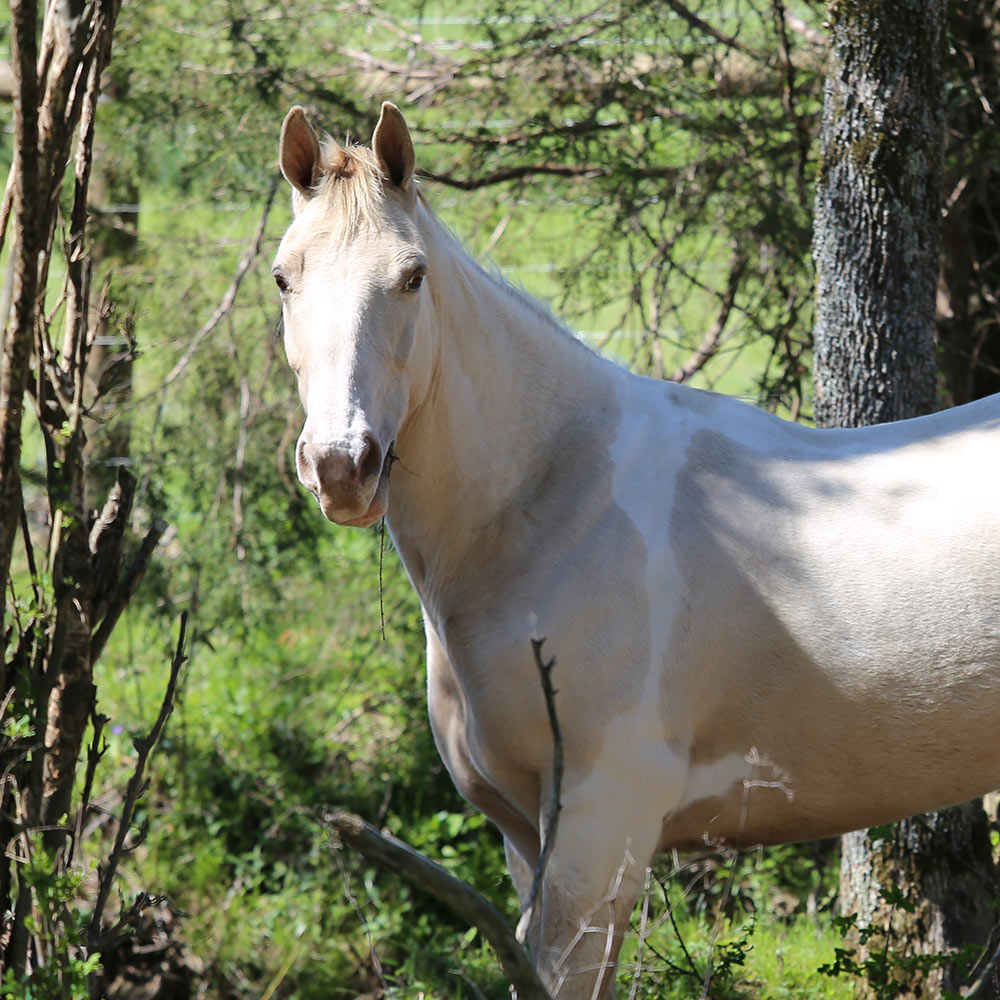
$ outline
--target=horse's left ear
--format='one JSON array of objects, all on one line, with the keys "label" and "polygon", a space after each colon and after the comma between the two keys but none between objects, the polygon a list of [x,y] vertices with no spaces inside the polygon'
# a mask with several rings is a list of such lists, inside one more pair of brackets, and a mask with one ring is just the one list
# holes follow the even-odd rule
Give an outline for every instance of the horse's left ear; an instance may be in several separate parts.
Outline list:
[{"label": "horse's left ear", "polygon": [[304,109],[300,106],[295,106],[288,113],[282,125],[279,144],[279,163],[282,173],[298,194],[308,198],[319,175],[321,155],[319,139],[307,119]]},{"label": "horse's left ear", "polygon": [[381,107],[381,113],[372,138],[372,147],[380,167],[393,184],[403,190],[408,190],[415,168],[415,157],[413,145],[404,118],[396,106],[389,102],[384,102]]}]

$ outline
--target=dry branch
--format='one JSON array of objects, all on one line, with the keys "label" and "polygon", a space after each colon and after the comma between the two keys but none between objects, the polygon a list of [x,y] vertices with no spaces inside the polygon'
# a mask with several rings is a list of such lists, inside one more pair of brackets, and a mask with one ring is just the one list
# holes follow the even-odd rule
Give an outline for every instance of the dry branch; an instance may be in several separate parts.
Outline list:
[{"label": "dry branch", "polygon": [[696,349],[683,365],[677,368],[670,377],[671,381],[681,383],[688,381],[713,357],[719,347],[725,327],[733,308],[746,262],[737,253],[732,261],[726,290],[722,296],[719,311],[713,324]]},{"label": "dry branch", "polygon": [[424,890],[446,905],[466,923],[477,928],[493,947],[505,974],[520,1000],[552,1000],[538,977],[527,954],[516,938],[513,930],[495,907],[468,885],[422,854],[390,835],[382,833],[355,814],[339,810],[329,810],[321,814],[320,820],[335,836],[334,844],[341,840],[371,861],[400,874],[407,882]]},{"label": "dry branch", "polygon": [[120,570],[122,545],[132,506],[136,484],[136,480],[125,468],[120,466],[117,479],[100,514],[91,527],[88,540],[90,549],[98,599],[94,617],[99,621],[107,609],[100,610],[106,599],[105,591],[117,582]]},{"label": "dry branch", "polygon": [[[88,943],[92,951],[99,951],[106,936],[102,931],[101,923],[119,864],[126,851],[126,842],[138,800],[146,786],[145,771],[150,756],[157,743],[175,704],[181,669],[187,658],[184,650],[188,617],[185,611],[181,616],[177,646],[172,660],[168,681],[157,718],[147,736],[134,739],[134,744],[137,755],[133,773],[127,785],[114,844],[111,853],[100,870],[99,887],[88,929]],[[108,935],[113,936],[116,929],[112,928]]]},{"label": "dry branch", "polygon": [[555,704],[556,692],[552,684],[551,675],[556,662],[554,657],[545,662],[542,653],[544,639],[531,639],[534,659],[538,670],[545,701],[550,728],[553,738],[552,795],[544,833],[544,841],[535,870],[528,900],[523,909],[519,930],[526,930],[534,909],[541,888],[545,870],[555,842],[559,817],[562,807],[561,794],[564,765],[563,742]]},{"label": "dry branch", "polygon": [[168,525],[166,521],[156,519],[145,536],[138,551],[108,598],[107,610],[103,619],[91,639],[90,652],[91,663],[97,660],[127,604],[136,591],[147,570],[157,545]]},{"label": "dry branch", "polygon": [[726,35],[695,14],[690,8],[676,0],[666,0],[667,6],[692,27],[700,31],[729,48],[739,51],[762,62],[766,60],[733,37]]},{"label": "dry branch", "polygon": [[242,281],[259,256],[271,210],[279,185],[279,179],[277,175],[273,180],[265,200],[265,204],[257,229],[239,263],[229,287],[211,316],[194,335],[180,358],[163,381],[158,391],[162,392],[182,375],[202,342],[232,310]]},{"label": "dry branch", "polygon": [[513,167],[477,177],[467,178],[459,178],[449,174],[422,169],[418,171],[420,177],[460,190],[469,191],[522,179],[545,175],[565,177],[593,177],[609,173],[607,168],[591,165],[581,165],[541,163]]}]

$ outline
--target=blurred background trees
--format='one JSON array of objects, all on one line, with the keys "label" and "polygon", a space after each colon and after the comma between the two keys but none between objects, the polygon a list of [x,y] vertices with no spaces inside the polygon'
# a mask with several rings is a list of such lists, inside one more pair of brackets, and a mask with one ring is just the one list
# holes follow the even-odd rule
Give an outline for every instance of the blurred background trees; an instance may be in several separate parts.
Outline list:
[{"label": "blurred background trees", "polygon": [[[551,305],[587,342],[644,372],[738,394],[797,419],[812,420],[813,269],[810,256],[829,15],[823,3],[742,0],[570,3],[555,11],[528,0],[482,4],[165,0],[121,7],[99,106],[84,244],[91,250],[92,343],[82,412],[84,508],[100,507],[121,468],[135,477],[130,530],[138,541],[162,520],[164,535],[143,584],[93,667],[105,742],[104,783],[82,820],[79,872],[89,872],[114,833],[134,750],[156,715],[182,609],[191,615],[185,683],[136,819],[136,841],[122,868],[122,893],[164,896],[134,917],[132,935],[102,949],[103,988],[114,996],[159,981],[162,995],[346,997],[397,990],[405,997],[444,981],[460,996],[505,996],[479,943],[428,902],[341,854],[333,862],[310,809],[336,802],[405,833],[513,911],[495,832],[457,798],[436,756],[424,714],[420,615],[399,566],[378,535],[333,530],[296,486],[291,451],[302,418],[277,337],[279,310],[269,274],[271,254],[291,213],[275,167],[277,130],[288,105],[301,102],[327,131],[367,142],[383,97],[400,104],[415,135],[423,186],[442,217],[469,246]],[[775,851],[755,866],[700,864],[649,888],[661,916],[643,951],[642,996],[698,996],[711,968],[720,994],[750,979],[784,982],[787,996],[847,995],[840,980],[815,974],[837,942],[830,918],[835,879],[828,849]],[[943,240],[936,322],[941,401],[960,402],[999,388],[1000,134],[996,127],[1000,46],[997,3],[974,0],[948,8]],[[44,417],[25,419],[20,465],[27,531],[37,551],[47,551],[49,453]],[[53,218],[57,248],[81,218],[70,165]],[[9,241],[5,252],[5,347],[13,348],[20,291]],[[6,625],[33,578],[23,543],[15,543]],[[59,290],[64,265],[55,264],[43,310],[60,345],[66,321]],[[7,105],[0,152],[12,161],[20,125]],[[38,728],[6,731],[12,756]],[[694,935],[706,914],[719,916],[715,938]],[[768,917],[775,912],[820,911],[816,922]],[[755,906],[757,948],[742,952]],[[790,943],[809,968],[791,971]],[[94,893],[81,873],[82,908]],[[15,8],[3,38],[14,41]]]}]

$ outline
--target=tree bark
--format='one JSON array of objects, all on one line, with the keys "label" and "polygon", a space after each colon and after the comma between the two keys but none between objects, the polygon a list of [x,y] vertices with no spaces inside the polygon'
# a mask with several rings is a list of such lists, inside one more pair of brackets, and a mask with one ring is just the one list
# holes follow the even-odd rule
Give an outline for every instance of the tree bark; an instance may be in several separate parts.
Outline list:
[{"label": "tree bark", "polygon": [[886,422],[932,411],[937,401],[933,333],[934,299],[937,280],[944,126],[943,73],[945,3],[941,0],[880,0],[834,3],[830,4],[832,39],[824,96],[820,166],[814,225],[814,255],[817,271],[815,339],[815,419],[820,426],[850,426]]},{"label": "tree bark", "polygon": [[[0,972],[11,971],[17,983],[51,957],[31,928],[38,912],[35,887],[9,864],[25,834],[39,827],[55,875],[63,872],[73,856],[72,804],[75,779],[86,728],[94,706],[93,664],[139,580],[164,526],[155,524],[128,569],[122,574],[122,543],[135,481],[123,474],[99,517],[91,527],[84,458],[87,362],[95,334],[89,305],[93,271],[87,255],[87,197],[94,144],[96,113],[120,0],[70,1],[47,5],[45,22],[39,32],[37,0],[11,3],[13,65],[15,69],[15,137],[9,202],[3,205],[0,241],[10,225],[14,261],[10,316],[4,316],[3,365],[0,374],[0,553],[6,593],[30,586],[34,600],[12,617],[0,651],[0,696],[13,713],[28,714],[35,729],[23,746],[0,740],[9,762],[0,790],[0,840],[7,847],[0,863],[0,904],[7,915],[0,930]],[[46,449],[49,537],[45,546],[36,546],[23,529],[29,583],[11,582],[11,556],[23,509],[20,458],[24,396],[31,396]],[[59,314],[64,333],[61,348],[52,341],[53,325],[42,311],[54,249],[65,259]],[[59,196],[71,176],[74,191],[68,200]],[[66,171],[75,137],[72,173]],[[33,556],[44,548],[44,563]]]},{"label": "tree bark", "polygon": [[[996,874],[992,861],[988,821],[980,799],[941,812],[910,818],[889,829],[856,832],[843,837],[841,861],[841,913],[856,915],[859,927],[878,927],[880,932],[868,940],[863,958],[876,959],[876,972],[869,977],[872,987],[886,980],[901,984],[900,997],[918,1000],[940,996],[945,989],[957,995],[961,987],[976,979],[990,957],[989,947],[995,923]],[[978,998],[997,997],[997,983],[989,979]],[[943,961],[937,957],[961,950],[967,952],[954,961]],[[894,888],[900,888],[906,902],[886,902],[894,899]]]},{"label": "tree bark", "polygon": [[[815,339],[815,416],[818,426],[858,426],[912,417],[934,410],[937,398],[934,327],[941,221],[944,124],[945,1],[893,0],[830,2],[831,52],[825,91],[814,234],[817,292]],[[989,946],[996,877],[982,804],[978,800],[940,813],[904,821],[895,829],[853,833],[843,838],[840,911],[856,916],[858,927],[877,930],[861,950],[860,961],[877,960],[868,981],[875,988],[885,979],[898,983],[902,998],[938,997],[942,988],[955,989],[967,970],[938,961],[921,971],[919,956],[947,955],[966,945]]]},{"label": "tree bark", "polygon": [[[2,365],[0,369],[0,569],[6,581],[21,507],[20,476],[21,422],[34,328],[41,229],[39,222],[38,92],[37,65],[37,21],[35,0],[11,0],[11,45],[15,80],[14,111],[15,134],[12,173],[14,181],[13,196],[14,247],[13,316],[4,338]],[[6,643],[4,623],[4,602],[0,600],[0,664],[6,661]]]}]

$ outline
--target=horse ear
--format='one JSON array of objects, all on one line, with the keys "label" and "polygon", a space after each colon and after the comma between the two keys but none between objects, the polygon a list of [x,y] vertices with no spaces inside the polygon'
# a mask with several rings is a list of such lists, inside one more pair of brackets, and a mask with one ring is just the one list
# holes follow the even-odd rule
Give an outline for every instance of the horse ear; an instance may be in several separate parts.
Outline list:
[{"label": "horse ear", "polygon": [[311,196],[311,190],[319,175],[321,154],[318,137],[307,119],[304,109],[300,106],[295,106],[288,113],[282,125],[279,144],[279,162],[282,174],[297,192],[307,197]]},{"label": "horse ear", "polygon": [[396,106],[389,102],[384,102],[381,107],[381,113],[372,138],[372,146],[380,167],[392,183],[404,191],[408,189],[415,169],[415,157],[413,145],[403,116]]}]

